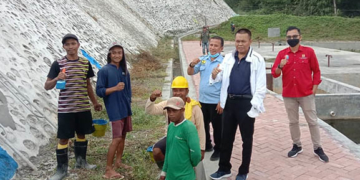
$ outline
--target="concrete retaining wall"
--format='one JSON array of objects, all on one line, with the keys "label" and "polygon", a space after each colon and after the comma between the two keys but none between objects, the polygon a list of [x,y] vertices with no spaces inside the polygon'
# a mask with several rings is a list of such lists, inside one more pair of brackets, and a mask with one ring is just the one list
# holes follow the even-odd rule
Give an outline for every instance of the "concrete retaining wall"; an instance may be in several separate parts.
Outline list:
[{"label": "concrete retaining wall", "polygon": [[302,44],[310,46],[315,46],[327,48],[333,49],[350,50],[360,50],[360,41],[345,41],[341,42],[337,41],[336,42],[332,41],[326,42],[311,42],[303,41]]},{"label": "concrete retaining wall", "polygon": [[[318,94],[330,94],[349,93],[360,93],[360,88],[354,86],[338,81],[322,76],[322,78],[321,76],[322,81],[318,88]],[[283,93],[282,92],[282,77],[277,77],[279,78],[273,78],[273,91],[279,94]]]},{"label": "concrete retaining wall", "polygon": [[345,93],[360,93],[360,88],[354,86],[338,81],[328,78],[322,76],[322,81],[320,85],[319,84],[319,89],[323,90],[324,91],[332,94]]},{"label": "concrete retaining wall", "polygon": [[343,74],[324,74],[322,75],[328,78],[345,83],[356,87],[360,88],[360,74],[358,73],[345,73]]},{"label": "concrete retaining wall", "polygon": [[[316,96],[316,104],[318,116],[321,119],[360,119],[360,88],[353,86],[331,79],[322,76],[322,82],[319,86],[319,91]],[[280,76],[279,78],[273,79],[273,91],[277,93],[277,94],[281,94],[282,90],[282,80]]]},{"label": "concrete retaining wall", "polygon": [[360,93],[355,93],[357,94],[324,94],[316,95],[316,105],[318,117],[321,119],[360,119]]}]

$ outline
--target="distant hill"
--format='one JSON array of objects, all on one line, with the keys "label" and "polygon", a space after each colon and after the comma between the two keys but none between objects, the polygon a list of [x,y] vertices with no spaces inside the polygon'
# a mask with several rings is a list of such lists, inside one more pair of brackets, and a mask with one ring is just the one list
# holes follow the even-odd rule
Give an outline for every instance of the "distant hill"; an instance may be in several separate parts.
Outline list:
[{"label": "distant hill", "polygon": [[211,32],[220,36],[228,40],[234,40],[234,36],[231,32],[230,25],[232,21],[236,25],[236,29],[243,27],[248,28],[252,31],[253,35],[253,39],[259,38],[264,41],[271,40],[276,40],[280,38],[268,38],[267,32],[268,28],[272,28],[279,27],[281,31],[281,35],[280,39],[284,39],[285,35],[286,28],[289,26],[296,26],[300,28],[303,35],[303,40],[309,41],[312,40],[339,40],[360,41],[360,18],[349,18],[329,16],[303,16],[281,15],[246,15],[244,16],[239,16],[231,18],[229,21],[223,23],[219,26],[211,30]]}]

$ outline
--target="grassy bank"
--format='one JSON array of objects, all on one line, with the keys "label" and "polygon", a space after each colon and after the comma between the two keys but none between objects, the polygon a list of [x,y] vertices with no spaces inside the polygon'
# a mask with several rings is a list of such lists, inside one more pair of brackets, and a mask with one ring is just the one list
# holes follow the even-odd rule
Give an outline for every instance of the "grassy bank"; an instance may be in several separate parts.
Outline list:
[{"label": "grassy bank", "polygon": [[[272,41],[282,39],[284,39],[287,26],[296,26],[301,29],[303,36],[303,40],[310,41],[328,41],[333,40],[356,41],[360,41],[360,18],[349,18],[329,16],[296,16],[277,14],[275,15],[254,15],[233,17],[226,22],[211,30],[213,35],[218,35],[228,40],[234,40],[234,36],[231,32],[230,25],[232,21],[236,25],[236,29],[243,27],[248,28],[252,31],[254,40],[258,38],[263,41]],[[268,28],[276,28],[279,27],[281,32],[281,38],[268,38],[267,35]],[[185,39],[189,40],[199,40],[194,36]]]},{"label": "grassy bank", "polygon": [[[137,55],[131,56],[127,56],[131,66],[131,71],[130,71],[132,87],[132,108],[133,114],[132,119],[133,127],[133,131],[127,134],[126,143],[122,162],[133,167],[133,171],[126,171],[122,169],[117,169],[118,172],[125,176],[125,180],[152,180],[157,178],[160,172],[155,163],[152,162],[146,150],[148,146],[152,145],[160,138],[164,135],[165,120],[163,116],[153,116],[145,114],[144,108],[146,100],[154,89],[161,89],[164,81],[165,73],[165,64],[169,58],[177,58],[176,49],[171,47],[171,39],[167,38],[160,41],[157,48],[153,48],[147,51],[143,50]],[[84,170],[70,170],[71,176],[67,177],[68,180],[76,178],[83,180],[97,180],[102,179],[106,164],[106,158],[108,147],[112,137],[111,128],[108,126],[105,136],[100,138],[93,137],[92,135],[86,136],[90,143],[88,151],[88,162],[99,166],[94,170],[90,171]],[[93,112],[93,118],[99,118],[108,119],[105,110],[101,112]],[[70,158],[70,167],[73,167],[75,162],[74,158]]]}]

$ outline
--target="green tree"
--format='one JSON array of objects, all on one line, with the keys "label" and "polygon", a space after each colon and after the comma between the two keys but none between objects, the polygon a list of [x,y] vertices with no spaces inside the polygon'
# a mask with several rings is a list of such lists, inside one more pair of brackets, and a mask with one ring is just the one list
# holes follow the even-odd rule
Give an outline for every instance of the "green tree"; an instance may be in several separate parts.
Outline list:
[{"label": "green tree", "polygon": [[293,4],[292,6],[291,0],[261,0],[260,5],[262,14],[270,14],[279,13],[290,14]]},{"label": "green tree", "polygon": [[270,14],[279,13],[295,15],[304,16],[308,16],[315,15],[319,16],[330,15],[330,16],[335,15],[347,16],[349,17],[360,16],[360,0],[225,0],[226,3],[237,12],[244,12],[262,14]]},{"label": "green tree", "polygon": [[333,0],[294,0],[294,4],[296,7],[293,12],[294,15],[306,16],[311,15],[332,15],[334,14],[333,9]]},{"label": "green tree", "polygon": [[360,1],[358,0],[340,0],[340,2],[338,2],[337,6],[339,10],[341,15],[351,17],[360,16]]}]

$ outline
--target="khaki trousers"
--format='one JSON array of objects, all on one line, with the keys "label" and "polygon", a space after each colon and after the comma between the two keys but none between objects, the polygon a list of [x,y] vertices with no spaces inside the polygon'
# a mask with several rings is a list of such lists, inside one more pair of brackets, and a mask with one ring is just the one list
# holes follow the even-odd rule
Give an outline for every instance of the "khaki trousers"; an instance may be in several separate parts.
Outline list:
[{"label": "khaki trousers", "polygon": [[310,96],[295,98],[293,98],[283,97],[289,121],[289,125],[292,141],[293,139],[293,144],[295,144],[300,147],[301,147],[301,143],[300,138],[301,134],[299,124],[299,106],[301,107],[305,116],[305,118],[308,124],[314,149],[321,147],[320,138],[319,126],[318,125],[316,111],[315,100],[315,96],[313,95],[308,95]]}]

